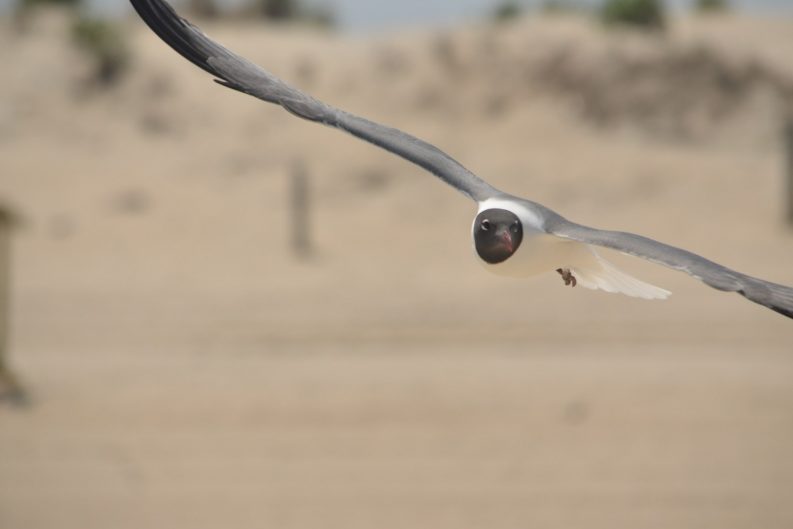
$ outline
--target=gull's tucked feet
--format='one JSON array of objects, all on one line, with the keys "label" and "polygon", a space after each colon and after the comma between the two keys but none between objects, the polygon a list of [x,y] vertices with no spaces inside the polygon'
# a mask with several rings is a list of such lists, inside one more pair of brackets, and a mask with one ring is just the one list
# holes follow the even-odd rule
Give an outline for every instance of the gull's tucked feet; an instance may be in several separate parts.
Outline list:
[{"label": "gull's tucked feet", "polygon": [[561,268],[556,270],[561,276],[564,281],[565,286],[577,287],[577,279],[573,275],[570,270],[566,268],[564,269]]}]

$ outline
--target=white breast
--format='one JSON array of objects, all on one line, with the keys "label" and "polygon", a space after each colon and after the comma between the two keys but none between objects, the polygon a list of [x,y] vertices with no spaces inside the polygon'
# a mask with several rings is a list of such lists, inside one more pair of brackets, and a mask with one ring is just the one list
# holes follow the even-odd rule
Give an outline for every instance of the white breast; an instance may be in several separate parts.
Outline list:
[{"label": "white breast", "polygon": [[513,212],[521,221],[523,229],[523,239],[516,252],[504,262],[493,264],[478,259],[488,271],[498,275],[514,277],[527,277],[541,274],[563,268],[570,269],[579,284],[584,288],[622,294],[648,299],[666,299],[670,292],[637,279],[621,271],[604,259],[589,245],[552,236],[542,231],[540,219],[535,211],[520,203],[501,199],[486,201],[480,204],[479,213],[488,209],[498,208]]}]

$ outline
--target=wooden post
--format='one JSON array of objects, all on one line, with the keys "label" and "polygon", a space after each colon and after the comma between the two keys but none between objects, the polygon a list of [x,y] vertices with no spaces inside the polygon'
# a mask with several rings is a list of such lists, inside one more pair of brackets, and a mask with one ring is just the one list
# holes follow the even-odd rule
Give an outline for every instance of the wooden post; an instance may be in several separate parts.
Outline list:
[{"label": "wooden post", "polygon": [[312,245],[310,233],[310,183],[307,169],[303,161],[296,161],[293,166],[290,178],[290,193],[292,238],[291,243],[293,251],[298,258],[306,259],[312,255]]},{"label": "wooden post", "polygon": [[793,227],[793,116],[789,116],[787,120],[785,127],[786,170],[785,197],[785,219],[788,226]]},{"label": "wooden post", "polygon": [[10,318],[11,266],[11,233],[16,222],[16,218],[12,212],[6,208],[0,206],[0,402],[5,401],[17,404],[24,404],[26,400],[25,392],[8,365],[9,322]]}]

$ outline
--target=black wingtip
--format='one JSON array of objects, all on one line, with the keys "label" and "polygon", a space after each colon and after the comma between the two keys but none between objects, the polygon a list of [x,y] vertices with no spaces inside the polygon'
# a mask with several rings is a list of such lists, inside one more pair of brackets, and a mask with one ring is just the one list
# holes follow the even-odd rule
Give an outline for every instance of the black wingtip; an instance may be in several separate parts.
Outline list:
[{"label": "black wingtip", "polygon": [[744,276],[745,288],[738,292],[749,300],[764,306],[788,318],[793,319],[793,288],[757,279],[752,277]]},{"label": "black wingtip", "polygon": [[214,75],[218,75],[207,61],[211,55],[205,43],[200,42],[197,37],[201,35],[200,31],[188,21],[178,15],[171,5],[163,0],[130,0],[133,7],[140,17],[150,28],[156,34],[167,44],[185,58],[197,66]]},{"label": "black wingtip", "polygon": [[770,308],[774,311],[780,314],[789,318],[793,319],[793,310],[787,309],[783,307],[780,307],[772,306],[768,308]]}]

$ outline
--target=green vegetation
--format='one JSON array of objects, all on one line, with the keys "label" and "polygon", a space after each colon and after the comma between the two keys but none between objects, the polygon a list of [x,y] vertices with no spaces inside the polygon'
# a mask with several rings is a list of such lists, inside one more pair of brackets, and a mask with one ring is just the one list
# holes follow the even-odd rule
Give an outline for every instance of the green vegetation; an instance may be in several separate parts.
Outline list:
[{"label": "green vegetation", "polygon": [[500,22],[507,21],[517,18],[522,12],[522,8],[517,2],[510,0],[504,0],[494,8],[492,15],[493,20]]},{"label": "green vegetation", "polygon": [[104,20],[81,17],[76,19],[72,27],[72,37],[76,45],[90,56],[94,64],[93,80],[101,85],[108,86],[118,81],[129,65],[130,55],[128,45],[120,29],[114,23]]},{"label": "green vegetation", "polygon": [[242,12],[275,21],[289,22],[300,21],[323,27],[334,27],[336,22],[334,14],[331,8],[326,5],[314,6],[307,6],[299,0],[252,0]]},{"label": "green vegetation", "polygon": [[258,8],[263,17],[275,20],[290,20],[298,18],[302,10],[297,0],[260,0]]},{"label": "green vegetation", "polygon": [[706,13],[727,11],[730,6],[728,0],[696,0],[694,7],[696,11]]},{"label": "green vegetation", "polygon": [[581,12],[586,10],[580,3],[573,0],[545,0],[541,3],[540,8],[541,12],[548,14]]},{"label": "green vegetation", "polygon": [[609,24],[632,26],[648,29],[661,29],[664,25],[664,12],[661,0],[606,0],[601,9],[601,16],[604,21]]}]

